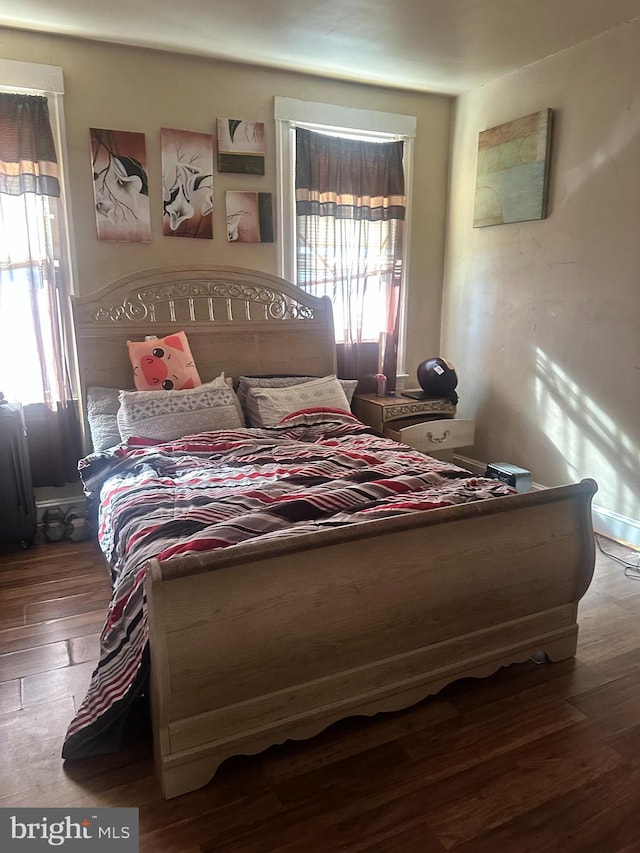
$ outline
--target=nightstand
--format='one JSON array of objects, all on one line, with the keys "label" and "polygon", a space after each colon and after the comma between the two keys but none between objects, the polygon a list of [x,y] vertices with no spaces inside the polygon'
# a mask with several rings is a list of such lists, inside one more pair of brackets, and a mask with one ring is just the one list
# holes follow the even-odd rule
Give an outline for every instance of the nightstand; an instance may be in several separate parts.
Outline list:
[{"label": "nightstand", "polygon": [[474,438],[474,421],[455,418],[456,406],[444,398],[432,398],[425,400],[415,400],[401,395],[380,397],[374,394],[361,394],[354,397],[352,407],[355,416],[380,434],[442,459],[451,460],[453,456],[453,449],[473,444]]}]

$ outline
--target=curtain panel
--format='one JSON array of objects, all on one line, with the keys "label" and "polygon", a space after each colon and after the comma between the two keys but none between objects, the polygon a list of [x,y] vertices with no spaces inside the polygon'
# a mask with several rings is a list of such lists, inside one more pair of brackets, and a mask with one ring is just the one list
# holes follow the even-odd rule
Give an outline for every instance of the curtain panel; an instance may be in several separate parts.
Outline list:
[{"label": "curtain panel", "polygon": [[19,195],[27,193],[59,197],[60,191],[57,158],[50,122],[47,97],[7,93],[1,93],[0,98],[0,193]]},{"label": "curtain panel", "polygon": [[296,215],[315,215],[349,219],[364,219],[372,221],[396,219],[404,220],[406,206],[403,164],[403,141],[369,142],[325,135],[297,127],[296,134]]}]

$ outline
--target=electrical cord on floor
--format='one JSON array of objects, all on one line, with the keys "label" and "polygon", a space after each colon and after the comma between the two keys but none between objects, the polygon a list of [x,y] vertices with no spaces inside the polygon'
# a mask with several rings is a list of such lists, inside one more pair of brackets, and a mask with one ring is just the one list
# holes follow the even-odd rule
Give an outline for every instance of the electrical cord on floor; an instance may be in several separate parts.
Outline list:
[{"label": "electrical cord on floor", "polygon": [[619,563],[625,567],[624,573],[627,578],[635,580],[640,580],[640,552],[639,552],[635,563],[627,559],[619,557],[604,550],[601,543],[599,534],[594,534],[594,538],[597,546],[601,553],[613,560]]}]

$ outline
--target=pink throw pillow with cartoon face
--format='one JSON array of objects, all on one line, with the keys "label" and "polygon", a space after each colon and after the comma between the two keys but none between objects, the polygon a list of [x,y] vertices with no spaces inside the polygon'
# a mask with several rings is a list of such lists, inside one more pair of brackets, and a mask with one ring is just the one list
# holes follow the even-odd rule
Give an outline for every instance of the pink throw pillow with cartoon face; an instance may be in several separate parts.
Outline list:
[{"label": "pink throw pillow with cartoon face", "polygon": [[186,334],[181,331],[165,337],[139,342],[127,341],[130,359],[133,367],[135,388],[140,391],[151,390],[178,390],[194,388],[202,384],[190,349]]}]

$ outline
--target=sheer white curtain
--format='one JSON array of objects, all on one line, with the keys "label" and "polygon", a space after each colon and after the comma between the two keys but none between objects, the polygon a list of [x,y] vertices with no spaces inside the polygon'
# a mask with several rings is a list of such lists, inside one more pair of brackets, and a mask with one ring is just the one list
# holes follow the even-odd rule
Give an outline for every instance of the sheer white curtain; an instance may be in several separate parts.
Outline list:
[{"label": "sheer white curtain", "polygon": [[57,262],[52,231],[52,218],[56,205],[55,200],[29,193],[17,197],[0,193],[0,233],[2,237],[0,260],[0,338],[5,355],[0,361],[0,388],[7,398],[26,404],[44,403],[51,407],[70,398],[70,391],[65,375],[64,359],[60,358],[61,328],[60,308],[56,280]]}]

